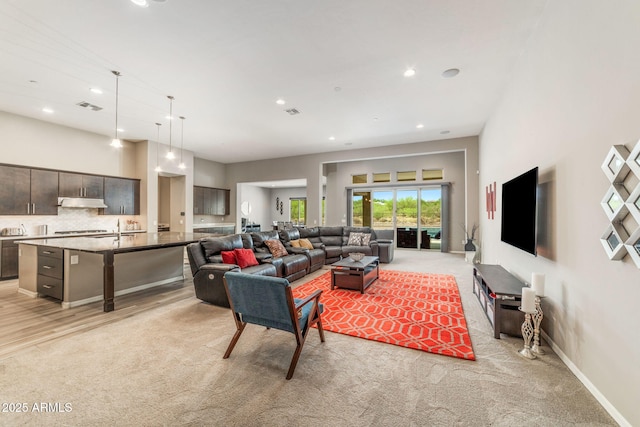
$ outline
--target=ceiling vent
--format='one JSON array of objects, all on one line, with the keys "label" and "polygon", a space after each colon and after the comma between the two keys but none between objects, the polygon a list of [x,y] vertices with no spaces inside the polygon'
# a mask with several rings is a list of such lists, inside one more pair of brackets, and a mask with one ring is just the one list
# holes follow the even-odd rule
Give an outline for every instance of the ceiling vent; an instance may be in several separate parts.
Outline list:
[{"label": "ceiling vent", "polygon": [[103,108],[85,101],[75,104],[77,105],[84,108],[88,108],[92,110],[93,111],[99,111],[103,109]]},{"label": "ceiling vent", "polygon": [[285,110],[285,111],[291,115],[296,115],[301,113],[297,110],[298,109],[293,108]]}]

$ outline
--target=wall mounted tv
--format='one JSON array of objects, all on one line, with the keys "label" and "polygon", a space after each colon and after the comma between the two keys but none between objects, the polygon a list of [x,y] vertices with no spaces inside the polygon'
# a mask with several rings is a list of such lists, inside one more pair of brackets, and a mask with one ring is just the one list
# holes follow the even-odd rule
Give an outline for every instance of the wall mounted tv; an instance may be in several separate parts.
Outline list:
[{"label": "wall mounted tv", "polygon": [[538,168],[536,167],[516,177],[502,185],[502,204],[501,237],[502,241],[534,255],[536,255],[537,240],[537,198]]}]

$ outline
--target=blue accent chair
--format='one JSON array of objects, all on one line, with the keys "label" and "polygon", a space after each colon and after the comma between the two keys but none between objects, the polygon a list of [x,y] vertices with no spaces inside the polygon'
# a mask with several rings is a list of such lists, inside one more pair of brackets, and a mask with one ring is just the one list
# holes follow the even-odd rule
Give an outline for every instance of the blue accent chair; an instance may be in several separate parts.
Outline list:
[{"label": "blue accent chair", "polygon": [[318,290],[303,299],[293,298],[292,290],[289,281],[283,278],[248,274],[239,272],[227,272],[224,276],[224,283],[233,316],[237,329],[223,357],[228,358],[244,329],[249,323],[290,332],[295,335],[297,344],[286,378],[291,379],[308,333],[312,325],[316,324],[319,333],[321,342],[325,342],[321,319],[323,305],[319,302],[322,291]]}]

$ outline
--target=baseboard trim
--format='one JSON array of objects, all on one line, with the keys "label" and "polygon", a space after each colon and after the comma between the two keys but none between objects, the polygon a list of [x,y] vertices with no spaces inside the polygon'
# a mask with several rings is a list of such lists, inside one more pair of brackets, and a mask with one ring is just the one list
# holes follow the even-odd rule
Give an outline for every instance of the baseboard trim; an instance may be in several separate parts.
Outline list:
[{"label": "baseboard trim", "polygon": [[587,389],[598,401],[603,407],[614,419],[620,426],[627,427],[631,427],[631,425],[597,388],[580,370],[567,356],[553,340],[541,329],[541,335],[563,362],[570,370],[581,382]]},{"label": "baseboard trim", "polygon": [[18,289],[18,293],[23,294],[32,298],[36,298],[38,297],[38,293],[22,288],[19,287]]},{"label": "baseboard trim", "polygon": [[[118,291],[114,293],[114,296],[120,296],[154,287],[171,283],[182,280],[184,280],[184,276],[177,276],[175,277],[141,285],[134,287]],[[76,301],[68,302],[62,301],[62,308],[65,309],[71,308],[95,302],[102,301],[104,296],[99,295],[97,296],[88,298]]]}]

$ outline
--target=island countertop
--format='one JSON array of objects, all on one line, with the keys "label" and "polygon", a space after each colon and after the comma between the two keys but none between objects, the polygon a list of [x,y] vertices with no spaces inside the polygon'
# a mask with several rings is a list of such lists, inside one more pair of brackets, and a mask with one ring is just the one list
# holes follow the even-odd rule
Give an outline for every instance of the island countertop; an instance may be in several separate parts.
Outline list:
[{"label": "island countertop", "polygon": [[[42,247],[47,247],[61,249],[65,252],[70,251],[82,252],[99,255],[102,260],[100,267],[82,267],[87,263],[73,264],[70,260],[69,269],[84,269],[82,273],[75,276],[80,276],[79,283],[102,282],[103,311],[108,312],[114,310],[115,279],[116,267],[114,263],[115,256],[120,257],[121,261],[118,265],[119,272],[129,268],[123,275],[128,276],[134,274],[142,281],[146,281],[151,272],[167,267],[167,261],[159,255],[176,248],[190,244],[210,235],[205,233],[159,232],[155,233],[142,233],[115,235],[103,235],[46,239],[20,240],[18,245],[35,246],[38,250]],[[182,274],[184,262],[182,252],[174,253],[169,266]],[[31,261],[24,263],[25,271],[30,264],[32,270],[39,270],[35,281],[40,276],[38,256],[31,257]],[[72,274],[69,272],[64,274],[64,285],[62,289],[69,286]],[[137,262],[130,261],[137,257]]]},{"label": "island countertop", "polygon": [[21,240],[17,243],[32,245],[53,247],[63,249],[87,252],[102,253],[106,252],[119,253],[131,252],[156,248],[179,246],[183,246],[189,243],[195,242],[210,235],[205,233],[158,232],[156,233],[142,233],[122,234],[119,238],[116,234],[108,235],[102,235],[79,237],[68,237],[41,239]]}]

